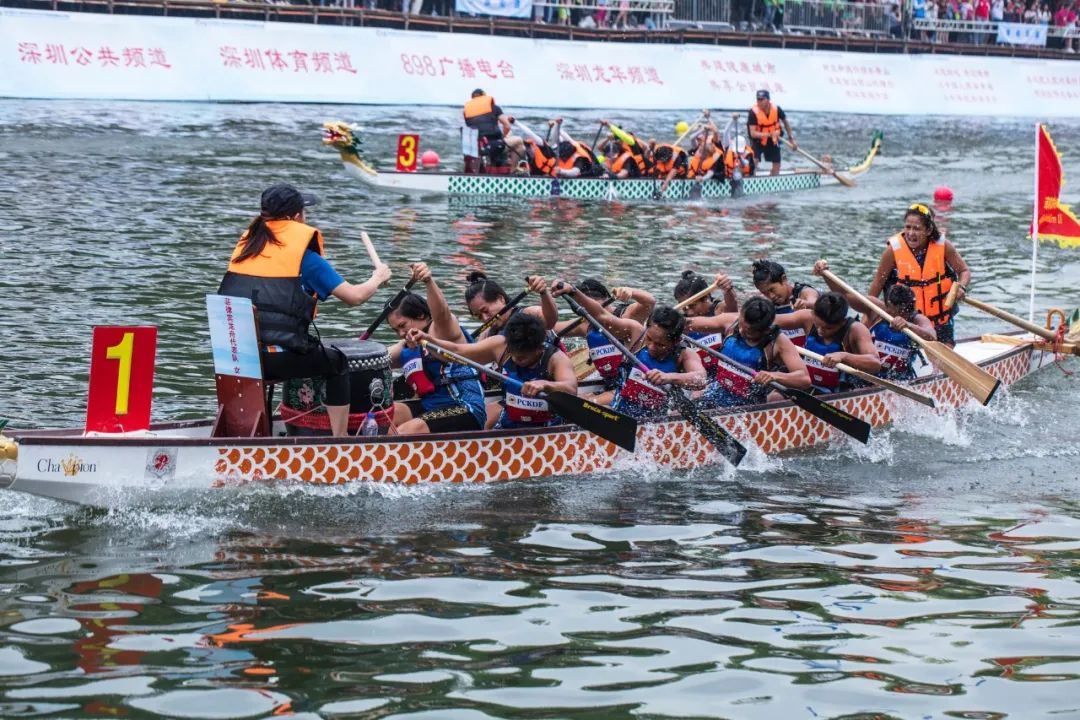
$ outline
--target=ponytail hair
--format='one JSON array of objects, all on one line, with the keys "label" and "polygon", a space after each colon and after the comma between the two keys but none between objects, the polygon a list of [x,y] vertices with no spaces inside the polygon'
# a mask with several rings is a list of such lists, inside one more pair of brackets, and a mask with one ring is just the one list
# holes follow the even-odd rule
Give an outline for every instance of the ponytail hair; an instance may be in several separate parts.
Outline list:
[{"label": "ponytail hair", "polygon": [[677,301],[681,301],[703,290],[708,287],[710,283],[703,277],[692,270],[686,270],[681,274],[681,278],[676,285],[674,289],[674,296]]},{"label": "ponytail hair", "polygon": [[278,246],[283,245],[276,237],[266,223],[266,219],[263,215],[259,215],[252,221],[243,237],[243,243],[240,254],[235,258],[234,262],[241,262],[261,254],[268,243]]},{"label": "ponytail hair", "polygon": [[849,308],[848,302],[844,296],[835,292],[827,292],[820,295],[815,303],[813,311],[816,316],[829,325],[837,324],[843,321],[847,316]]},{"label": "ponytail hair", "polygon": [[748,326],[756,330],[766,330],[772,326],[776,316],[775,305],[763,296],[757,295],[746,300],[741,309],[742,318]]},{"label": "ponytail hair", "polygon": [[603,283],[594,278],[585,278],[576,284],[577,289],[589,298],[602,302],[611,297],[611,293]]},{"label": "ponytail hair", "polygon": [[492,302],[501,298],[504,302],[508,302],[508,296],[501,286],[496,281],[488,279],[485,273],[475,269],[466,276],[467,285],[464,297],[467,305],[479,294],[485,302]]},{"label": "ponytail hair", "polygon": [[432,316],[427,300],[422,296],[412,292],[407,292],[398,305],[391,310],[400,313],[403,317],[414,320],[430,320]]},{"label": "ponytail hair", "polygon": [[774,261],[766,259],[761,259],[753,261],[752,268],[753,281],[755,285],[766,283],[774,283],[781,282],[787,273],[782,265]]}]

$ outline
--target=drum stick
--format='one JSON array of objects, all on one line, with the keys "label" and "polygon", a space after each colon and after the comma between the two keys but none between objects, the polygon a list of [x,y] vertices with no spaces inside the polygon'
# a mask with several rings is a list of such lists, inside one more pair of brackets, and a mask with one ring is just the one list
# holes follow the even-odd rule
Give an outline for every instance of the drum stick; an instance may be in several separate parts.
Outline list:
[{"label": "drum stick", "polygon": [[[368,235],[365,231],[361,231],[361,239],[372,263],[377,267],[382,264],[383,264],[378,255],[373,243]],[[380,287],[384,287],[389,284],[389,280],[380,285]]]}]

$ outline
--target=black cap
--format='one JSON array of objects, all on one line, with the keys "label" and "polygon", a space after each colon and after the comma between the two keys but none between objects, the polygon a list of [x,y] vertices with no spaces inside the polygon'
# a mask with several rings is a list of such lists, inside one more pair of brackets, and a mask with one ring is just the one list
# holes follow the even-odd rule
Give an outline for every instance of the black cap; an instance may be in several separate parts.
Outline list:
[{"label": "black cap", "polygon": [[757,91],[756,96],[758,100],[763,99],[770,99],[770,94],[768,90],[761,89]]},{"label": "black cap", "polygon": [[269,219],[290,217],[302,211],[304,207],[315,205],[318,201],[316,195],[309,193],[302,193],[293,186],[285,183],[280,183],[271,186],[264,190],[261,197],[261,212],[262,216]]},{"label": "black cap", "polygon": [[472,92],[471,96],[475,98],[476,97],[481,96],[485,94],[484,90],[480,88],[475,88]]}]

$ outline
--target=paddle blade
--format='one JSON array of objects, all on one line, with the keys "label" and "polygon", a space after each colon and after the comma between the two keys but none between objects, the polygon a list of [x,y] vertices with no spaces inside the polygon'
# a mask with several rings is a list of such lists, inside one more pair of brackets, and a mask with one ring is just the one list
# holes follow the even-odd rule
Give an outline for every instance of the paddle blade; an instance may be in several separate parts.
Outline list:
[{"label": "paddle blade", "polygon": [[959,384],[982,404],[987,405],[1001,382],[987,372],[946,345],[937,341],[924,341],[922,345],[923,349],[946,375]]},{"label": "paddle blade", "polygon": [[680,391],[674,390],[668,393],[683,418],[695,426],[708,442],[714,446],[733,466],[737,467],[741,462],[747,451],[745,447],[712,418],[702,412],[694,402]]},{"label": "paddle blade", "polygon": [[561,392],[549,392],[546,396],[550,407],[564,419],[609,441],[618,446],[631,452],[635,450],[636,443],[637,421],[633,418],[610,408],[592,402],[580,397]]},{"label": "paddle blade", "polygon": [[797,406],[864,444],[868,442],[871,426],[866,422],[818,398],[800,390],[788,388],[782,393]]}]

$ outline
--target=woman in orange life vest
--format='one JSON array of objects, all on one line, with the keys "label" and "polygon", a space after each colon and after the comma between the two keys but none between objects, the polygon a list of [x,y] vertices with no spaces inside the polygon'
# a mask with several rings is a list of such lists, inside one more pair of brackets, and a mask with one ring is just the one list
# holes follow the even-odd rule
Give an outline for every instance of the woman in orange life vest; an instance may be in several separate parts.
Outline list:
[{"label": "woman in orange life vest", "polygon": [[688,177],[695,178],[699,183],[711,179],[716,176],[717,171],[723,171],[723,153],[720,143],[720,136],[714,125],[710,121],[705,131],[695,136],[688,169]]},{"label": "woman in orange life vest", "polygon": [[[469,273],[466,278],[465,302],[472,317],[485,323],[498,314],[509,301],[509,296],[499,283],[488,278],[482,271],[474,270]],[[500,334],[509,318],[519,312],[526,312],[541,318],[549,331],[558,323],[558,310],[544,280],[536,275],[526,279],[529,291],[540,296],[541,302],[539,306],[519,306],[501,315],[478,340],[495,335]]]},{"label": "woman in orange life vest", "polygon": [[834,367],[839,363],[844,363],[864,372],[876,374],[881,371],[882,365],[868,328],[857,319],[848,317],[849,306],[844,296],[832,291],[819,295],[812,309],[804,309],[776,317],[776,325],[782,329],[801,327],[806,333],[805,348],[825,357],[820,362],[812,359],[805,360],[814,389],[820,393],[839,392],[853,388],[852,380]]},{"label": "woman in orange life vest", "polygon": [[653,171],[654,177],[663,178],[660,187],[660,194],[665,193],[673,178],[685,178],[689,171],[689,156],[683,148],[672,144],[659,144],[652,149]]},{"label": "woman in orange life vest", "polygon": [[811,380],[804,362],[793,344],[774,323],[776,316],[775,308],[769,300],[760,296],[753,296],[746,300],[738,312],[693,318],[687,322],[698,331],[718,333],[722,338],[719,346],[713,349],[755,371],[752,376],[716,360],[713,380],[701,396],[714,405],[726,407],[779,400],[783,397],[776,391],[769,393],[765,386],[771,382],[777,382],[786,387],[805,390],[811,388]]},{"label": "woman in orange life vest", "polygon": [[411,331],[423,331],[433,340],[452,343],[463,343],[469,340],[459,321],[451,312],[443,294],[425,263],[416,263],[410,266],[411,277],[425,285],[426,298],[410,291],[390,313],[386,320],[401,340],[389,349],[391,365],[402,368],[404,377],[419,397],[419,401],[394,402],[394,422],[400,434],[451,432],[483,429],[487,418],[483,389],[474,370],[461,365],[443,362],[409,339]]},{"label": "woman in orange life vest", "polygon": [[756,104],[750,108],[747,121],[747,129],[756,156],[772,163],[769,175],[776,175],[780,172],[781,158],[781,123],[793,149],[798,148],[784,111],[777,105],[771,104],[769,90],[758,90],[756,94]]},{"label": "woman in orange life vest", "polygon": [[[935,326],[938,341],[953,346],[955,342],[953,318],[957,312],[957,305],[964,296],[971,279],[970,269],[952,243],[945,239],[936,224],[933,211],[925,205],[913,203],[905,213],[903,230],[889,238],[867,294],[875,298],[898,281],[914,290],[917,310],[928,317]],[[951,308],[945,309],[944,302],[954,282],[959,284],[956,301]]]},{"label": "woman in orange life vest", "polygon": [[[812,308],[819,295],[818,291],[811,286],[789,280],[783,266],[771,260],[759,259],[752,264],[752,276],[754,284],[758,291],[774,304],[778,315],[785,315],[798,310]],[[783,328],[784,333],[792,342],[801,347],[805,344],[805,332],[801,327]]]},{"label": "woman in orange life vest", "polygon": [[[894,320],[886,322],[867,307],[861,295],[848,293],[828,279],[825,279],[831,290],[844,295],[854,309],[863,311],[869,319],[868,327],[882,362],[881,375],[890,379],[910,380],[916,377],[913,361],[918,349],[917,344],[902,331],[909,329],[925,340],[932,341],[937,339],[935,327],[929,319],[917,310],[914,292],[906,286],[898,283],[891,286],[885,293],[885,301],[875,297],[866,297],[868,301],[885,310]],[[819,276],[830,267],[825,259],[821,259],[814,264],[814,274]]]},{"label": "woman in orange life vest", "polygon": [[358,285],[345,281],[323,256],[323,237],[319,230],[306,224],[305,208],[318,202],[314,195],[302,193],[289,184],[276,184],[266,189],[261,195],[261,211],[241,237],[232,254],[230,264],[218,290],[219,294],[252,299],[257,311],[260,351],[264,380],[274,382],[295,378],[324,377],[326,382],[326,408],[333,436],[346,436],[350,398],[350,385],[346,359],[342,351],[324,345],[309,332],[318,301],[333,296],[350,305],[359,305],[367,301],[392,274],[385,264],[377,265],[368,281]]},{"label": "woman in orange life vest", "polygon": [[[475,343],[438,343],[446,349],[480,363],[493,364],[509,377],[522,383],[520,389],[504,387],[506,397],[492,427],[504,428],[553,425],[562,421],[551,412],[545,400],[537,397],[540,393],[554,391],[576,395],[578,388],[573,363],[563,351],[546,341],[546,330],[541,319],[526,313],[519,313],[508,321],[502,334],[490,336]],[[408,339],[412,343],[435,339],[422,330],[411,330]],[[489,424],[492,409],[489,404]]]},{"label": "woman in orange life vest", "polygon": [[610,162],[609,171],[612,175],[618,178],[643,177],[648,175],[652,170],[652,161],[651,148],[656,142],[644,143],[634,135],[623,130],[607,120],[602,120],[601,125],[609,129],[615,139],[621,143],[622,147],[619,153],[606,152]]},{"label": "woman in orange life vest", "polygon": [[[537,135],[528,128],[518,124],[519,128],[524,136],[524,148],[525,158],[523,162],[527,163],[528,173],[535,176],[555,176],[558,160],[555,150],[542,138]],[[554,121],[549,121],[549,127],[554,126]]]}]

